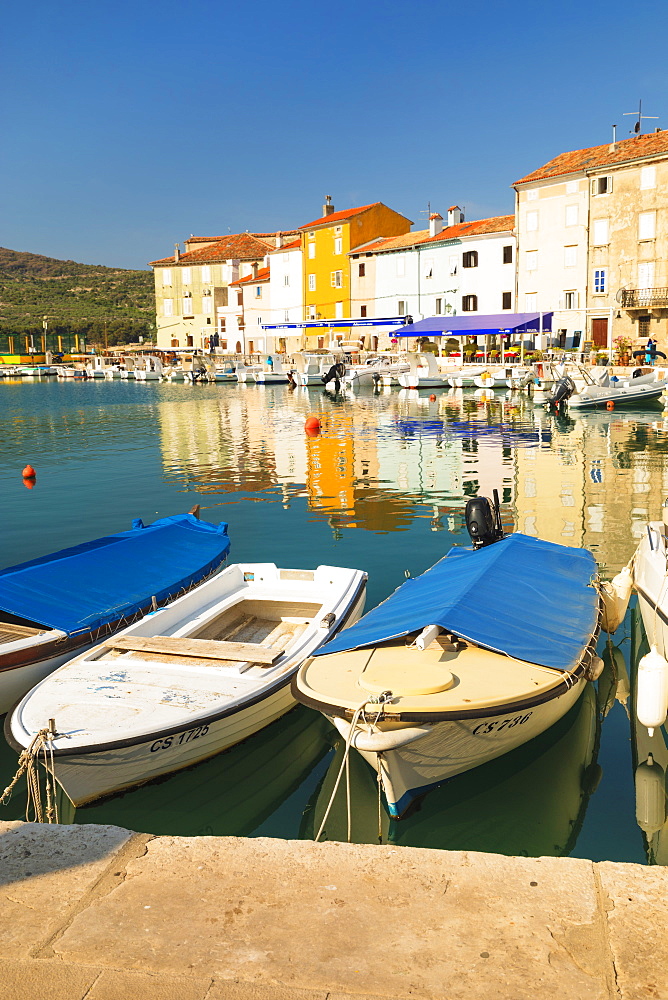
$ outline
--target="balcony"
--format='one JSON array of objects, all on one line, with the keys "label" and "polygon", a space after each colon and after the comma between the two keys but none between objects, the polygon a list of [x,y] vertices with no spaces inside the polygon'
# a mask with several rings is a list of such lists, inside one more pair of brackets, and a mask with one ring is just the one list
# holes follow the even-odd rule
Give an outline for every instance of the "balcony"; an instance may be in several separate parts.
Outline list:
[{"label": "balcony", "polygon": [[623,308],[630,309],[637,309],[646,310],[668,308],[668,287],[656,288],[625,289],[621,290],[621,304]]}]

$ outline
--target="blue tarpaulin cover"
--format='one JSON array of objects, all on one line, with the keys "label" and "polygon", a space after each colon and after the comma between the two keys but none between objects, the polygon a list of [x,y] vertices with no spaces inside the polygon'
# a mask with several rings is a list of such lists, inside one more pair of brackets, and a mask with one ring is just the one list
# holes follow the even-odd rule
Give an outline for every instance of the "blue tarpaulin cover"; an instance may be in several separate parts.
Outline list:
[{"label": "blue tarpaulin cover", "polygon": [[224,561],[230,547],[226,522],[216,525],[197,519],[193,514],[181,514],[161,519],[148,526],[136,519],[131,530],[100,538],[0,571],[0,609],[15,615],[70,634],[96,628],[134,614],[150,605],[153,595],[159,604],[205,577]]},{"label": "blue tarpaulin cover", "polygon": [[599,598],[591,582],[597,575],[596,563],[591,553],[584,549],[567,547],[516,533],[478,550],[454,547],[446,556],[418,578],[408,580],[382,603],[320,648],[315,655],[321,655],[377,645],[435,624],[482,647],[526,661],[563,671],[573,669],[596,628]]}]

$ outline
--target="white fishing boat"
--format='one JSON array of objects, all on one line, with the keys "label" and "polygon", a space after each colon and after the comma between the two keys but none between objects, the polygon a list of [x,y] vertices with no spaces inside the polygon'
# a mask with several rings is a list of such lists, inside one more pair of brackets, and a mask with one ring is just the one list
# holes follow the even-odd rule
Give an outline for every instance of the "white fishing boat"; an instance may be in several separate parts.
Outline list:
[{"label": "white fishing boat", "polygon": [[293,374],[296,385],[300,387],[306,387],[312,385],[323,386],[323,378],[337,361],[336,357],[331,353],[317,353],[297,352],[293,357]]},{"label": "white fishing boat", "polygon": [[656,405],[660,400],[664,392],[668,390],[668,379],[657,376],[657,372],[652,372],[645,376],[623,378],[611,377],[608,368],[588,369],[578,364],[570,363],[557,367],[553,393],[549,403],[553,408],[592,409],[623,405],[632,406]]},{"label": "white fishing boat", "polygon": [[52,741],[55,776],[74,806],[86,803],[191,765],[236,744],[281,716],[295,704],[289,684],[296,669],[321,643],[358,618],[364,605],[366,573],[321,565],[314,571],[281,569],[272,564],[237,564],[227,568],[202,586],[59,668],[22,699],[6,722],[5,732],[13,747],[23,749],[54,719],[55,735]]},{"label": "white fishing boat", "polygon": [[157,357],[148,355],[138,359],[135,369],[135,380],[140,381],[158,381],[162,378],[163,366],[161,359]]},{"label": "white fishing boat", "polygon": [[230,548],[226,524],[217,525],[198,520],[198,507],[189,513],[163,518],[146,527],[138,518],[129,531],[109,535],[0,571],[0,714],[9,710],[15,701],[45,676],[84,649],[200,583],[220,568]]},{"label": "white fishing boat", "polygon": [[467,524],[476,549],[456,548],[418,579],[410,580],[350,629],[321,648],[297,673],[292,690],[299,701],[324,713],[344,737],[348,750],[355,748],[378,772],[390,815],[399,818],[415,798],[452,777],[506,753],[548,729],[566,713],[603,666],[595,651],[603,609],[594,557],[586,550],[557,545],[517,533],[502,537],[497,503],[493,511],[483,497],[467,503]]},{"label": "white fishing boat", "polygon": [[261,366],[259,370],[256,371],[254,375],[256,383],[260,385],[281,384],[289,383],[288,372],[284,367],[280,359],[274,356],[271,362]]},{"label": "white fishing boat", "polygon": [[417,353],[409,354],[409,371],[398,374],[398,381],[401,386],[408,389],[422,389],[447,388],[450,384],[450,376],[443,373],[439,370],[435,356],[430,353]]},{"label": "white fishing boat", "polygon": [[243,362],[238,362],[235,367],[236,376],[239,383],[255,383],[255,375],[262,369],[261,365],[256,363],[250,364]]}]

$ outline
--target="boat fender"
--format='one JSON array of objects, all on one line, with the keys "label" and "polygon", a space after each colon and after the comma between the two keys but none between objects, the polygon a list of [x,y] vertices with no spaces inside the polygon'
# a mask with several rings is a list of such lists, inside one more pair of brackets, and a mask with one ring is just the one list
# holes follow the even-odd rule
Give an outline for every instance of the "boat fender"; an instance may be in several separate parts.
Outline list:
[{"label": "boat fender", "polygon": [[603,775],[603,770],[600,764],[596,763],[591,763],[584,771],[582,776],[581,785],[583,793],[587,796],[593,795],[599,784]]},{"label": "boat fender", "polygon": [[584,672],[585,679],[589,681],[594,681],[598,679],[604,668],[604,662],[601,657],[594,655],[585,669]]},{"label": "boat fender", "polygon": [[668,662],[658,651],[656,646],[652,646],[650,652],[643,656],[638,665],[636,713],[639,722],[648,729],[649,737],[653,735],[654,729],[663,725],[666,720],[668,705]]},{"label": "boat fender", "polygon": [[437,637],[441,631],[441,627],[438,625],[432,624],[425,627],[415,640],[415,646],[420,650],[425,650]]},{"label": "boat fender", "polygon": [[[401,748],[422,738],[433,731],[433,723],[386,731],[367,732],[356,728],[350,739],[351,745],[359,750],[369,752],[384,752]],[[337,729],[344,738],[348,739],[350,732],[350,723],[343,719],[334,716],[333,721]]]},{"label": "boat fender", "polygon": [[654,759],[651,752],[646,760],[637,766],[635,773],[636,808],[636,821],[645,834],[650,837],[664,826],[666,819],[666,795],[664,770]]},{"label": "boat fender", "polygon": [[603,599],[603,617],[602,626],[605,631],[611,634],[615,632],[622,622],[625,616],[633,587],[633,576],[631,568],[628,564],[611,581],[601,584],[601,595]]}]

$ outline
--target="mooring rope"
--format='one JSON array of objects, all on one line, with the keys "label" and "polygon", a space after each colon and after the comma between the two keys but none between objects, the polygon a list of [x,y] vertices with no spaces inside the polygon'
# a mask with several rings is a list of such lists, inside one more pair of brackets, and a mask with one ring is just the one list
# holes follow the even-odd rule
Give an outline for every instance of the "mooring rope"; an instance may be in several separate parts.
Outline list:
[{"label": "mooring rope", "polygon": [[[0,805],[7,804],[18,781],[25,773],[27,785],[27,797],[25,817],[27,822],[46,823],[58,823],[57,786],[54,763],[53,742],[55,734],[51,728],[42,728],[35,736],[29,745],[19,756],[17,772],[0,797]],[[45,787],[46,806],[42,803],[42,792],[39,767],[40,762],[46,774]]]}]

